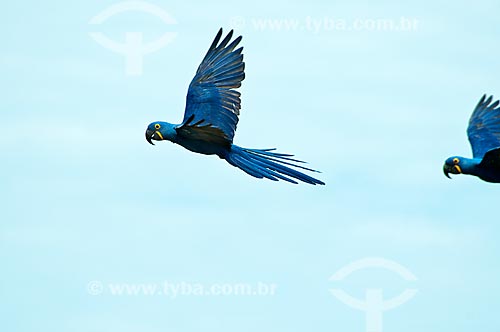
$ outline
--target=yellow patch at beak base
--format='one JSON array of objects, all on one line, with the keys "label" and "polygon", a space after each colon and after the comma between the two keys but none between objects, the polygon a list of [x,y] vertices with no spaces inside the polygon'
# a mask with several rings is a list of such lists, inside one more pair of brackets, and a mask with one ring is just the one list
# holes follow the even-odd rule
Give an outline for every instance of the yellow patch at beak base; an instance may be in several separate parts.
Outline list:
[{"label": "yellow patch at beak base", "polygon": [[159,131],[156,131],[155,134],[157,134],[163,141],[164,139],[162,135]]}]

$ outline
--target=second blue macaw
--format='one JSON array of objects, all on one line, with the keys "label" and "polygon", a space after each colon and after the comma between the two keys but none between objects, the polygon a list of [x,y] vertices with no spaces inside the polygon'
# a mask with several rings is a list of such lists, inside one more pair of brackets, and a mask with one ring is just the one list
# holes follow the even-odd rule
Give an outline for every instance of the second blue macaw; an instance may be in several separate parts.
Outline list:
[{"label": "second blue macaw", "polygon": [[458,156],[451,157],[446,160],[443,169],[445,175],[450,178],[449,174],[466,174],[476,176],[485,181],[495,183],[500,183],[500,106],[500,101],[493,102],[493,95],[486,99],[486,95],[483,95],[476,107],[470,119],[467,131],[469,140],[473,151],[473,158],[466,158]]},{"label": "second blue macaw", "polygon": [[236,91],[245,77],[242,47],[235,49],[241,40],[241,35],[229,43],[233,34],[233,30],[219,43],[222,36],[222,29],[220,29],[200,65],[188,88],[184,117],[181,124],[173,124],[161,121],[156,121],[148,125],[146,132],[146,140],[153,145],[153,140],[158,141],[167,140],[180,145],[193,152],[209,155],[216,155],[225,160],[230,164],[257,178],[264,178],[276,181],[280,179],[295,184],[297,180],[314,185],[324,185],[324,182],[289,167],[290,166],[313,172],[317,171],[296,164],[304,162],[291,158],[292,155],[272,152],[276,149],[251,149],[239,147],[233,143],[240,107],[240,93]]}]

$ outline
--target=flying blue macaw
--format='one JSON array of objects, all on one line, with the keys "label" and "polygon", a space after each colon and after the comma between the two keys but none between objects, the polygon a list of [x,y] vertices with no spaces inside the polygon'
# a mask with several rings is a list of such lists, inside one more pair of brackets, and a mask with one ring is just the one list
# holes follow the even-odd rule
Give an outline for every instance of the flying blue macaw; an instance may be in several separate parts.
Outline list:
[{"label": "flying blue macaw", "polygon": [[173,124],[161,121],[157,121],[148,125],[145,135],[148,142],[154,145],[153,140],[158,141],[167,140],[176,143],[193,152],[209,155],[216,155],[255,178],[265,178],[275,181],[282,180],[297,184],[295,179],[314,185],[324,185],[324,182],[286,166],[292,166],[313,172],[317,171],[298,165],[301,161],[292,159],[293,155],[271,152],[276,149],[255,149],[243,148],[233,144],[233,139],[237,125],[241,106],[240,93],[236,91],[245,77],[242,47],[235,49],[241,40],[241,35],[229,43],[233,34],[232,29],[219,44],[222,34],[222,29],[220,29],[206,54],[189,86],[186,101],[186,106],[183,120],[181,124]]},{"label": "flying blue macaw", "polygon": [[443,169],[445,175],[450,178],[449,173],[474,175],[485,181],[495,183],[500,183],[500,106],[500,101],[493,102],[493,95],[486,99],[486,95],[483,95],[476,107],[470,119],[467,131],[469,140],[472,147],[473,155],[472,159],[457,156],[448,158],[445,162]]}]

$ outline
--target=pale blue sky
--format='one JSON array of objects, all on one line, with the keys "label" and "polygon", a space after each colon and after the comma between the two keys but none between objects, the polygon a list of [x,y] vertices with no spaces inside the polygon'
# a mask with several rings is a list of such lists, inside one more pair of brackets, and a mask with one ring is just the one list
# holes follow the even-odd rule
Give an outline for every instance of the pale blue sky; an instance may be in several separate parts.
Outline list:
[{"label": "pale blue sky", "polygon": [[[462,175],[448,181],[441,172],[443,160],[452,155],[471,155],[465,132],[469,114],[484,92],[500,97],[498,2],[476,0],[472,5],[448,1],[421,1],[411,4],[393,1],[316,2],[260,1],[240,5],[233,1],[194,2],[152,1],[178,21],[169,27],[149,13],[123,13],[96,27],[88,24],[91,18],[115,2],[111,1],[5,3],[1,12],[0,72],[2,93],[0,191],[1,330],[8,331],[239,331],[364,331],[364,313],[350,308],[328,293],[334,285],[361,299],[366,288],[382,288],[389,298],[410,287],[420,290],[411,301],[384,314],[384,331],[498,331],[500,228],[495,208],[500,198],[499,187]],[[283,152],[291,152],[323,172],[319,177],[328,184],[322,187],[256,180],[215,157],[197,155],[166,142],[151,146],[144,139],[145,126],[153,120],[181,121],[188,83],[220,26],[228,32],[236,17],[246,25],[236,27],[236,34],[242,34],[247,73],[242,88],[242,110],[235,144],[258,148],[276,147]],[[173,282],[223,283],[264,282],[277,284],[277,294],[266,297],[167,297],[92,295],[86,289],[90,281],[109,283],[157,283],[166,280]],[[258,29],[252,24],[256,20],[296,19],[303,26],[307,17],[345,20],[413,18],[419,22],[416,31],[369,31]],[[145,57],[142,76],[125,76],[123,57],[98,45],[88,34],[97,30],[119,42],[127,31],[143,32],[145,40],[154,40],[167,31],[178,33],[173,43]],[[408,283],[392,273],[375,269],[359,271],[338,285],[328,280],[332,274],[348,263],[366,257],[382,257],[403,265],[419,279]]]}]

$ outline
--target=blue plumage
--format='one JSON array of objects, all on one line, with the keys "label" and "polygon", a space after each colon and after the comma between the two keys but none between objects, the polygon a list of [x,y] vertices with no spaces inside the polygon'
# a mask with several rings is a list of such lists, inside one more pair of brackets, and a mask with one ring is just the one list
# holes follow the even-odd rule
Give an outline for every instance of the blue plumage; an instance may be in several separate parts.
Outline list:
[{"label": "blue plumage", "polygon": [[233,140],[237,126],[241,105],[240,93],[234,89],[239,88],[245,77],[242,47],[235,49],[243,37],[239,36],[230,43],[233,33],[232,29],[221,42],[222,29],[220,29],[209,49],[198,68],[194,77],[189,86],[184,117],[182,123],[177,125],[159,121],[151,123],[146,130],[146,138],[149,143],[153,144],[152,140],[160,141],[167,140],[180,145],[193,152],[210,155],[214,154],[225,160],[230,164],[257,178],[266,178],[274,181],[281,180],[294,183],[298,180],[314,185],[319,184],[324,186],[323,182],[287,166],[289,166],[313,172],[317,171],[298,165],[304,162],[291,158],[292,155],[276,153],[271,149],[246,149],[233,144]]},{"label": "blue plumage", "polygon": [[492,103],[493,96],[490,96],[486,101],[486,95],[483,96],[476,107],[470,119],[467,132],[472,148],[474,158],[482,158],[486,153],[492,149],[500,147],[500,108],[497,107],[500,103],[498,100]]},{"label": "blue plumage", "polygon": [[450,173],[455,174],[463,174],[474,175],[487,182],[500,183],[500,106],[500,101],[493,102],[493,95],[486,99],[486,95],[483,95],[473,112],[469,122],[467,132],[473,153],[473,158],[466,158],[458,156],[448,158],[443,167],[444,174],[448,177]]}]

